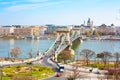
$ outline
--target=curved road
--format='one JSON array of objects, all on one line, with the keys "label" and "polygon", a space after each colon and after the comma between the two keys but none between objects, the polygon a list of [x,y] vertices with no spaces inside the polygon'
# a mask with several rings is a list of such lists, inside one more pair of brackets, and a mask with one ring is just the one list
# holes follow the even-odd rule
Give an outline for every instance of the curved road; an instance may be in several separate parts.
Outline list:
[{"label": "curved road", "polygon": [[[54,69],[57,74],[58,71],[57,68],[57,64],[49,59],[53,57],[51,56],[52,57],[48,57],[52,54],[48,54],[50,55],[45,56],[42,61],[42,65],[47,66],[48,66]],[[45,79],[43,80],[65,80],[65,75],[64,77],[65,73],[64,74],[63,72],[61,77],[56,77],[56,74],[52,77]]]}]

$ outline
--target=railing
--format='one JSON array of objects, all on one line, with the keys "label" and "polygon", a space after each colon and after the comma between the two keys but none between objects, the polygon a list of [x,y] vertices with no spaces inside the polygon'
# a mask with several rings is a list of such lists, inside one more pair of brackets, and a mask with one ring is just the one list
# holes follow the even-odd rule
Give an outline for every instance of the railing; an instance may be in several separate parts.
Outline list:
[{"label": "railing", "polygon": [[80,38],[80,35],[76,35],[71,41],[72,42],[78,38],[79,36]]},{"label": "railing", "polygon": [[69,44],[64,44],[62,47],[57,53],[60,54],[60,52],[62,52],[68,45]]},{"label": "railing", "polygon": [[77,34],[76,32],[75,34],[71,36],[70,40],[71,42],[73,38],[74,40],[74,38]]},{"label": "railing", "polygon": [[65,36],[63,36],[62,42],[60,44],[56,51],[56,52],[59,51],[59,50],[63,45],[65,41]]},{"label": "railing", "polygon": [[50,51],[51,53],[53,49],[56,44],[56,43],[60,36],[58,36],[52,45],[47,51],[48,52],[45,52],[46,55],[50,53]]},{"label": "railing", "polygon": [[[57,54],[61,54],[59,53],[61,52],[69,45],[71,44],[66,44],[66,43],[65,41],[64,46],[63,44],[57,52]],[[77,35],[73,35],[75,36],[70,38],[71,42],[72,42],[79,37],[81,36],[79,35],[75,34]]]}]

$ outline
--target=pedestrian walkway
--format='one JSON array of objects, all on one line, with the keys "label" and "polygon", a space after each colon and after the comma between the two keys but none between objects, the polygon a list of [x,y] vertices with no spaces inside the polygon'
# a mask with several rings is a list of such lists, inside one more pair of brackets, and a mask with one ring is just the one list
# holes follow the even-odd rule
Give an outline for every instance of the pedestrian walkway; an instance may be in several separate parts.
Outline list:
[{"label": "pedestrian walkway", "polygon": [[12,65],[16,64],[20,64],[30,62],[36,61],[40,60],[41,57],[34,57],[36,58],[32,58],[24,60],[25,61],[22,60],[14,62],[10,61],[2,61],[0,62],[0,66]]}]

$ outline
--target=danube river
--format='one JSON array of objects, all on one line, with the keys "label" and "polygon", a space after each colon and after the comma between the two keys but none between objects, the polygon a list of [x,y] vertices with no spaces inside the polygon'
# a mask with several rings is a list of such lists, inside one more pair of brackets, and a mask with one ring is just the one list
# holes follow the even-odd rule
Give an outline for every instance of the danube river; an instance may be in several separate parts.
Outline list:
[{"label": "danube river", "polygon": [[20,55],[20,58],[27,58],[30,56],[28,55],[31,50],[32,50],[33,55],[36,56],[38,50],[42,53],[43,53],[51,46],[54,41],[55,40],[16,40],[10,39],[12,40],[0,40],[0,57],[7,57],[11,54],[9,54],[11,49],[12,48],[17,46],[20,47],[21,51],[22,51],[22,55]]},{"label": "danube river", "polygon": [[[42,53],[43,53],[51,46],[54,41],[55,40],[0,40],[0,57],[7,57],[11,54],[8,53],[10,53],[10,49],[16,46],[19,46],[21,49],[22,53],[23,54],[19,56],[22,58],[28,58],[29,55],[27,54],[32,50],[34,56],[36,56],[38,50]],[[83,49],[89,49],[95,51],[97,53],[99,53],[103,51],[108,51],[113,53],[118,52],[120,52],[120,41],[108,41],[110,40],[102,41],[97,41],[93,40],[95,41],[83,41],[83,43],[79,45],[78,46],[75,51],[77,56],[78,54],[79,56],[79,52]]]},{"label": "danube river", "polygon": [[81,50],[85,49],[89,49],[93,51],[95,51],[96,54],[98,54],[104,51],[107,51],[112,53],[113,54],[116,52],[120,52],[120,41],[114,40],[92,40],[90,41],[83,41],[83,43],[79,45],[78,46],[76,50],[75,49],[76,54],[75,57],[78,58],[79,58],[79,55],[81,54],[79,54]]}]

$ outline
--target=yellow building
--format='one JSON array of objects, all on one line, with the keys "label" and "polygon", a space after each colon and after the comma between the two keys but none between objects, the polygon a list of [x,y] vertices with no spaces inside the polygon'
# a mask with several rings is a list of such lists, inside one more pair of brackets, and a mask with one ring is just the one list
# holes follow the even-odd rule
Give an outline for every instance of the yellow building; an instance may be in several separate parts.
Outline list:
[{"label": "yellow building", "polygon": [[36,37],[40,36],[40,28],[36,26],[32,26],[30,27],[31,31],[31,34],[35,36]]},{"label": "yellow building", "polygon": [[14,30],[14,35],[24,37],[32,37],[30,36],[38,37],[39,35],[39,30],[40,32],[39,27],[34,26],[30,26],[30,27],[17,28]]}]

